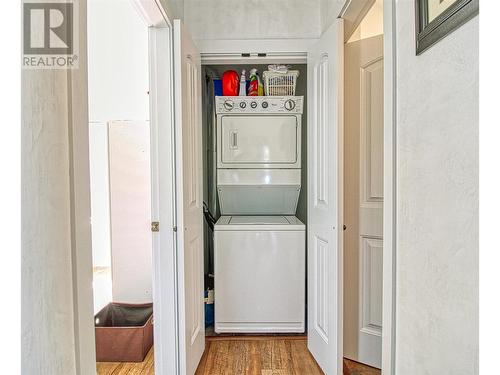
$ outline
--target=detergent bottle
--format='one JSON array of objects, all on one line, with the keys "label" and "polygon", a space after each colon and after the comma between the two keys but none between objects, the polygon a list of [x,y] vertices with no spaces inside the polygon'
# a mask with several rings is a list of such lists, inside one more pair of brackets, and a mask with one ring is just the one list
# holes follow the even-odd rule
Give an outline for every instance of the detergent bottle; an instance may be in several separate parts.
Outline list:
[{"label": "detergent bottle", "polygon": [[259,87],[258,80],[257,69],[254,68],[250,70],[250,82],[248,92],[248,96],[258,96],[258,85]]},{"label": "detergent bottle", "polygon": [[246,71],[243,69],[241,74],[239,92],[239,96],[246,96]]},{"label": "detergent bottle", "polygon": [[261,78],[257,71],[258,87],[258,96],[263,96],[264,94],[264,87]]}]

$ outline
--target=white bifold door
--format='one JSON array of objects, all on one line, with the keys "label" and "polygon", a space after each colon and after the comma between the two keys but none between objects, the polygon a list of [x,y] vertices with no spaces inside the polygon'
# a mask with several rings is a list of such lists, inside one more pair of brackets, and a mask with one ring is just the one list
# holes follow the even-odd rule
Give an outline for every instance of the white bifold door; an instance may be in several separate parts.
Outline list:
[{"label": "white bifold door", "polygon": [[174,20],[174,69],[175,75],[174,90],[175,124],[176,192],[178,289],[179,361],[180,374],[193,375],[205,348],[204,314],[203,248],[202,195],[202,178],[201,73],[200,56],[193,42],[179,20]]},{"label": "white bifold door", "polygon": [[342,375],[341,347],[342,327],[338,320],[342,317],[342,297],[339,291],[342,284],[342,266],[341,255],[342,223],[338,221],[342,213],[342,96],[342,83],[338,78],[342,76],[343,50],[343,20],[337,19],[323,35],[308,55],[308,148],[308,221],[307,232],[308,256],[308,348],[326,375]]},{"label": "white bifold door", "polygon": [[344,255],[345,288],[344,295],[344,354],[347,358],[379,368],[381,367],[382,336],[382,307],[383,219],[383,57],[383,37],[380,35],[346,44],[345,51],[345,176],[344,180],[345,200],[344,216],[346,225]]}]

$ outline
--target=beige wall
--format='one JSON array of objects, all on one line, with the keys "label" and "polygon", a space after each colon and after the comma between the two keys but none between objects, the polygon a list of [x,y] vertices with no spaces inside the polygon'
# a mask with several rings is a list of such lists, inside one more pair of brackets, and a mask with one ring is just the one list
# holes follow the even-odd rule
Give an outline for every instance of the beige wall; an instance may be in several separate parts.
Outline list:
[{"label": "beige wall", "polygon": [[397,263],[396,328],[396,374],[429,374],[472,375],[478,373],[478,26],[478,17],[463,26],[419,56],[415,56],[414,3],[406,0],[396,2],[397,48]]},{"label": "beige wall", "polygon": [[348,42],[353,42],[359,40],[364,39],[383,34],[383,0],[376,0],[370,9],[361,22],[351,35]]}]

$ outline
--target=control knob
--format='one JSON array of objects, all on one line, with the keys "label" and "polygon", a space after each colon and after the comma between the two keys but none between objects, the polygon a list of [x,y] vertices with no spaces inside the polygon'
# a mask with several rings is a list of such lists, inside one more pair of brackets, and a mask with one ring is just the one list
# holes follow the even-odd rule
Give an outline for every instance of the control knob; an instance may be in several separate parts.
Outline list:
[{"label": "control knob", "polygon": [[284,108],[289,111],[293,110],[295,108],[296,104],[294,100],[290,99],[287,99],[284,104]]},{"label": "control knob", "polygon": [[257,106],[257,102],[253,101],[250,103],[251,107],[251,108],[255,109]]},{"label": "control knob", "polygon": [[246,104],[247,106],[246,102],[240,102],[239,106],[241,106],[239,107],[243,109],[246,108]]},{"label": "control knob", "polygon": [[263,101],[262,103],[262,107],[265,109],[268,108],[268,104],[269,105],[267,101]]},{"label": "control knob", "polygon": [[231,100],[225,100],[223,106],[224,104],[224,108],[228,111],[231,111],[234,107],[234,102]]}]

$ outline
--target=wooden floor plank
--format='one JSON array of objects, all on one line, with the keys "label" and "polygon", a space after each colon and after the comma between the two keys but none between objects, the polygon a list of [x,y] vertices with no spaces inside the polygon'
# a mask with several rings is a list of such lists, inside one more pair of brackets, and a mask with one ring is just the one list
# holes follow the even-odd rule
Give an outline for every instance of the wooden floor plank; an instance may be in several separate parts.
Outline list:
[{"label": "wooden floor plank", "polygon": [[246,367],[246,375],[262,375],[262,365],[260,357],[260,343],[257,341],[248,341],[249,351],[249,358],[248,363]]}]

